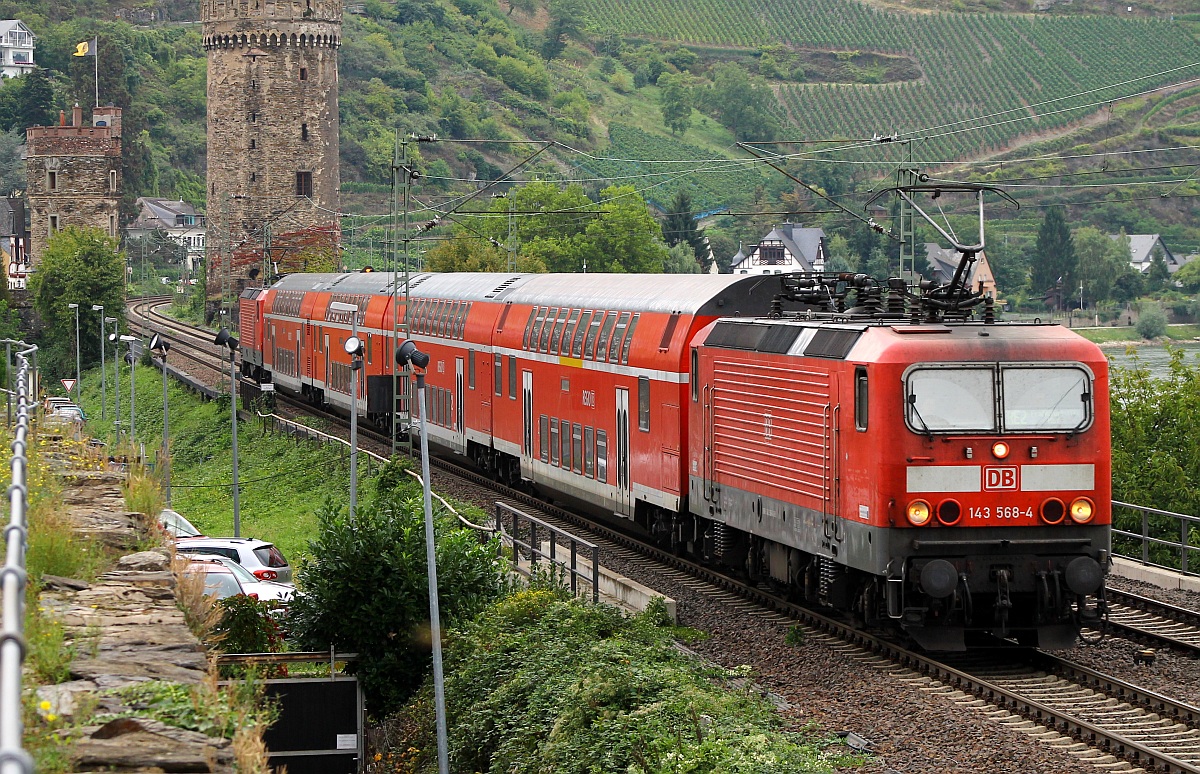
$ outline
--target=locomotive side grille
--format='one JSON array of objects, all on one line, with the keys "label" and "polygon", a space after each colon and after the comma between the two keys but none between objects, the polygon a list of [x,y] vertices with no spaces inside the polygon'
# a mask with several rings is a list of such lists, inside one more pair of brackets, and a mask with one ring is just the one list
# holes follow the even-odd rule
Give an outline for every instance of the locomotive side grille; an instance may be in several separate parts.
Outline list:
[{"label": "locomotive side grille", "polygon": [[722,483],[779,497],[800,498],[796,503],[814,508],[823,508],[830,493],[830,473],[828,459],[831,452],[833,419],[830,398],[830,374],[815,369],[777,366],[731,358],[715,360],[713,372],[712,439],[714,473]]},{"label": "locomotive side grille", "polygon": [[804,351],[805,356],[839,359],[844,359],[853,347],[860,335],[861,331],[840,329],[828,329],[824,328],[817,331]]}]

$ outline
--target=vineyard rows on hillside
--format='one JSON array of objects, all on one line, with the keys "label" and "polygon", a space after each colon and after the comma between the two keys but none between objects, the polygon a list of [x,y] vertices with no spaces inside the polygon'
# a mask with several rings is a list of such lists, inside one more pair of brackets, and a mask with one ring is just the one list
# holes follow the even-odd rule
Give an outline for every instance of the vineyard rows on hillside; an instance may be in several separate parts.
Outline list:
[{"label": "vineyard rows on hillside", "polygon": [[904,137],[927,137],[918,146],[922,160],[952,159],[1006,147],[1020,135],[1058,129],[1102,108],[1104,101],[1200,74],[1200,66],[1067,100],[1061,98],[1200,61],[1200,47],[1179,23],[1098,16],[1035,17],[1026,15],[906,14],[880,10],[848,0],[590,0],[592,17],[602,26],[637,35],[651,29],[666,38],[689,43],[734,45],[754,49],[777,42],[800,48],[903,54],[917,60],[925,74],[920,81],[877,85],[783,84],[779,93],[793,130],[805,138],[857,137],[897,133]]}]

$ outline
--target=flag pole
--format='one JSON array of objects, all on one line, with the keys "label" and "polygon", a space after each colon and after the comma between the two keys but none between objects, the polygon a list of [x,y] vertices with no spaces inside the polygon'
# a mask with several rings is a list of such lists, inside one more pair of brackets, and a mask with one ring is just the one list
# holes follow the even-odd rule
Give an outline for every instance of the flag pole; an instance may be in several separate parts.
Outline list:
[{"label": "flag pole", "polygon": [[93,57],[94,61],[94,74],[95,96],[95,107],[99,108],[99,101],[98,62],[98,35],[94,38],[95,48]]}]

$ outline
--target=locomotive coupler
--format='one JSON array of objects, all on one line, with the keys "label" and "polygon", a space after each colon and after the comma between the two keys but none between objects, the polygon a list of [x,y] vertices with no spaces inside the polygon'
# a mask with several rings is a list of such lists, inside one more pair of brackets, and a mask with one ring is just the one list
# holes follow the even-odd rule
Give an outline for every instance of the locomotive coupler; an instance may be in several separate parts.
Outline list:
[{"label": "locomotive coupler", "polygon": [[1009,569],[996,570],[995,576],[997,591],[995,606],[995,612],[997,623],[999,627],[999,637],[1006,637],[1009,614],[1012,604],[1009,588]]},{"label": "locomotive coupler", "polygon": [[969,587],[967,574],[964,572],[959,574],[959,582],[961,589],[961,596],[963,607],[963,620],[964,626],[971,626],[973,615],[973,599]]}]

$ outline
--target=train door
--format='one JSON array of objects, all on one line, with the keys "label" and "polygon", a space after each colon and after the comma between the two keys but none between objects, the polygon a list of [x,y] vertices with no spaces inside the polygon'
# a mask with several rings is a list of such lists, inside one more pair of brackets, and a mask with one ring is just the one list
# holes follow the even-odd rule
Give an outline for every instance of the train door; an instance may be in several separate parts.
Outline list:
[{"label": "train door", "polygon": [[[312,359],[312,346],[305,347],[303,364],[304,368],[303,375],[304,378],[311,378],[313,374]],[[307,324],[304,326],[307,331],[306,339],[311,342],[314,341],[313,336],[313,326]]]},{"label": "train door", "polygon": [[631,497],[630,466],[630,431],[629,408],[629,390],[625,388],[616,388],[616,435],[615,442],[616,460],[616,481],[617,485],[616,512],[620,515],[631,516],[633,512]]},{"label": "train door", "polygon": [[466,445],[464,414],[464,358],[456,357],[456,372],[453,415],[453,430],[452,445],[455,452],[465,455]]},{"label": "train door", "polygon": [[329,334],[325,333],[323,336],[323,346],[324,366],[325,364],[323,379],[325,389],[328,389],[330,377],[330,360],[331,362],[329,346],[330,345]]},{"label": "train door", "polygon": [[713,504],[710,513],[720,511],[719,496],[719,487],[715,480],[715,463],[713,405],[715,401],[715,388],[705,384],[702,391],[702,410],[701,419],[702,449],[701,482],[703,499]]},{"label": "train door", "polygon": [[534,432],[533,399],[533,375],[531,370],[522,370],[522,466],[523,474],[532,477],[531,465],[533,460],[534,446],[533,442]]}]

